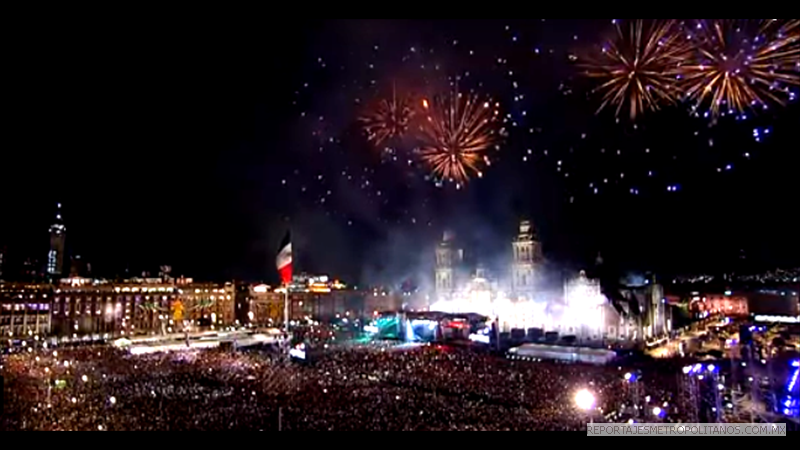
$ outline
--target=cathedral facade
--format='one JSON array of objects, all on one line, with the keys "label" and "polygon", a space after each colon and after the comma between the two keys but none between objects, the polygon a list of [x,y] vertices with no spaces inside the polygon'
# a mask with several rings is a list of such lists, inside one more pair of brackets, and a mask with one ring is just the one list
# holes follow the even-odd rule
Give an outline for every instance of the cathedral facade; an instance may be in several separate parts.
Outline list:
[{"label": "cathedral facade", "polygon": [[628,304],[622,305],[610,302],[603,294],[599,281],[591,279],[583,272],[554,288],[545,271],[545,261],[541,243],[530,220],[520,223],[518,234],[511,243],[512,257],[505,275],[496,280],[481,268],[471,271],[465,267],[463,250],[458,246],[453,233],[446,233],[436,250],[435,293],[428,306],[431,311],[462,314],[467,313],[481,314],[495,320],[503,333],[523,329],[527,335],[532,329],[540,333],[557,333],[561,336],[571,336],[581,341],[605,341],[649,342],[669,333],[671,328],[661,287],[654,283],[643,288],[626,292],[630,297]]}]

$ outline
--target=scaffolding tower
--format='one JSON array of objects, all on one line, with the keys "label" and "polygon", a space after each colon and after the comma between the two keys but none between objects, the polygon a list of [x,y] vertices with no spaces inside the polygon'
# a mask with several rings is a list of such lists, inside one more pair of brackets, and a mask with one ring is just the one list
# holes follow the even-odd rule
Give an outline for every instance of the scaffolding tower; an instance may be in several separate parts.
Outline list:
[{"label": "scaffolding tower", "polygon": [[679,379],[678,383],[679,389],[680,406],[684,413],[689,423],[699,423],[700,397],[699,381],[696,374],[703,368],[698,369],[698,366],[688,367],[684,368],[683,373],[678,375]]}]

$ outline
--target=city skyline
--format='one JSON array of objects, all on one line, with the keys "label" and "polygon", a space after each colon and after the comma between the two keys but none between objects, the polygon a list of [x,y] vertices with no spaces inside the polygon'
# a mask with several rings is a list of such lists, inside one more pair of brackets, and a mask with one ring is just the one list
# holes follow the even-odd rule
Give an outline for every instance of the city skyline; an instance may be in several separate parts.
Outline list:
[{"label": "city skyline", "polygon": [[[266,60],[253,57],[269,34],[256,39],[247,31],[218,38],[212,51],[198,41],[176,62],[167,57],[169,50],[147,40],[140,43],[153,58],[163,58],[172,78],[160,79],[144,74],[131,84],[132,73],[108,75],[102,82],[87,84],[97,66],[98,48],[79,46],[75,73],[36,88],[35,101],[13,102],[18,112],[11,127],[25,145],[13,155],[4,155],[4,167],[16,167],[0,178],[9,219],[0,222],[0,241],[15,259],[35,258],[43,264],[52,205],[63,201],[70,224],[69,246],[110,274],[154,271],[163,263],[202,277],[270,279],[276,245],[291,226],[300,265],[310,272],[335,272],[344,279],[380,279],[415,268],[418,249],[434,245],[444,230],[455,229],[485,261],[504,257],[498,251],[523,217],[535,221],[550,259],[577,269],[592,263],[597,252],[629,269],[674,272],[711,272],[737,269],[743,251],[753,269],[799,265],[800,241],[788,212],[797,196],[796,103],[743,121],[729,119],[714,127],[687,117],[678,107],[645,117],[637,128],[596,112],[597,105],[584,91],[568,56],[595,45],[610,20],[492,21],[476,22],[443,20],[298,22],[296,30],[306,38],[278,46]],[[413,82],[432,71],[444,77],[463,76],[464,89],[476,87],[498,98],[510,118],[508,139],[491,169],[464,189],[439,188],[419,171],[399,168],[391,154],[372,148],[357,127],[358,100],[376,99],[392,80]],[[149,60],[127,50],[111,57],[111,66]],[[30,63],[12,71],[24,86],[40,63]],[[649,180],[650,171],[654,182],[630,185],[640,174]]]},{"label": "city skyline", "polygon": [[125,17],[49,17],[46,9],[25,17],[6,47],[6,148],[0,154],[0,379],[3,431],[520,431],[710,435],[777,436],[800,429],[800,229],[794,216],[800,196],[800,19],[312,19],[287,15],[278,28],[260,17],[257,25],[242,20],[151,14],[126,26]]},{"label": "city skyline", "polygon": [[[450,245],[458,249],[456,284],[463,285],[474,276],[508,280],[509,285],[531,285],[538,281],[549,287],[570,280],[578,273],[589,272],[594,278],[602,275],[596,271],[602,264],[610,275],[619,277],[621,283],[633,286],[646,278],[654,276],[671,284],[686,285],[715,285],[721,288],[745,284],[750,285],[790,284],[797,283],[800,276],[800,269],[789,266],[764,266],[772,268],[746,271],[742,269],[725,272],[721,269],[709,271],[658,272],[641,268],[633,268],[616,265],[608,266],[600,252],[594,260],[572,265],[546,258],[536,225],[527,219],[517,224],[518,236],[508,233],[500,251],[489,253],[476,251],[486,247],[464,238],[448,228],[420,254],[416,254],[416,261],[425,261],[413,266],[402,275],[395,272],[388,278],[367,280],[342,278],[333,270],[323,268],[315,272],[301,267],[297,273],[304,276],[315,273],[332,274],[334,279],[345,280],[353,286],[359,284],[370,289],[374,287],[399,292],[409,288],[426,289],[432,292],[441,290],[439,271],[442,245]],[[48,279],[56,283],[61,279],[90,276],[99,279],[151,278],[161,277],[165,268],[172,272],[172,267],[151,261],[132,269],[129,265],[124,270],[115,272],[102,265],[96,273],[91,273],[92,261],[83,259],[79,248],[67,247],[65,243],[67,229],[62,210],[63,204],[57,203],[55,210],[55,220],[51,220],[49,250],[46,257],[38,258],[8,252],[8,247],[0,247],[0,275],[5,274],[6,281],[34,278],[43,281]],[[233,279],[255,283],[277,283],[277,275],[268,273],[264,276],[227,278],[223,275],[215,274],[204,280],[217,282]],[[520,263],[520,258],[536,262],[534,268],[528,268],[529,263]],[[177,276],[194,277],[192,272],[181,272]],[[743,263],[747,256],[740,252],[739,258]],[[524,249],[520,245],[534,247]]]}]

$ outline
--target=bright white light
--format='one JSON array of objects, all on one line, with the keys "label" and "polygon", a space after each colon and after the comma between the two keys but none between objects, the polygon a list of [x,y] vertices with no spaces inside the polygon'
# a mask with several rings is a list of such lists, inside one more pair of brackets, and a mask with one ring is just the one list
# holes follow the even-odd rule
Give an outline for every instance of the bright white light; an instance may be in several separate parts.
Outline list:
[{"label": "bright white light", "polygon": [[755,319],[756,322],[772,323],[789,324],[796,324],[800,323],[800,317],[771,316],[756,316]]},{"label": "bright white light", "polygon": [[595,408],[596,398],[592,393],[587,390],[581,390],[576,394],[575,399],[576,406],[580,409],[584,411],[590,411]]},{"label": "bright white light", "polygon": [[302,350],[298,349],[291,349],[289,353],[291,357],[296,358],[302,360],[306,360],[306,352]]},{"label": "bright white light", "polygon": [[653,412],[654,416],[660,417],[663,411],[661,408],[657,407],[653,409]]},{"label": "bright white light", "polygon": [[110,397],[109,401],[111,405],[115,405],[117,402],[116,398],[114,397]]},{"label": "bright white light", "polygon": [[491,343],[491,339],[489,336],[473,334],[469,336],[470,341],[474,342],[488,345]]},{"label": "bright white light", "polygon": [[81,378],[84,383],[88,382],[88,377],[85,375],[83,375],[82,378]]}]

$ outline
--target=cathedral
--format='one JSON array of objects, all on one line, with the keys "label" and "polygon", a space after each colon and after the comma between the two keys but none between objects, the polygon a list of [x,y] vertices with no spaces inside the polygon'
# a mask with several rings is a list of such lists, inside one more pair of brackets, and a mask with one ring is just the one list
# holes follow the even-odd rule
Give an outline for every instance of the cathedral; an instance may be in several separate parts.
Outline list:
[{"label": "cathedral", "polygon": [[544,260],[541,245],[534,232],[532,225],[529,221],[523,221],[520,226],[519,234],[513,243],[512,288],[513,296],[518,299],[525,300],[533,300],[537,287],[542,278],[542,271]]},{"label": "cathedral", "polygon": [[435,294],[427,306],[432,311],[459,314],[471,313],[480,314],[495,320],[502,332],[523,331],[527,334],[557,333],[561,336],[571,336],[581,341],[605,341],[650,342],[668,334],[671,328],[661,287],[654,283],[621,291],[622,302],[607,300],[599,281],[590,279],[584,271],[554,288],[553,278],[545,273],[545,261],[541,243],[530,220],[520,223],[518,234],[511,243],[512,256],[506,274],[495,280],[480,266],[472,272],[465,264],[464,250],[460,248],[454,234],[447,232],[436,250],[435,279]]},{"label": "cathedral", "polygon": [[438,246],[436,250],[435,288],[438,296],[445,298],[452,297],[457,288],[464,280],[464,251],[458,248],[456,243],[455,236],[452,232],[445,232],[443,240]]}]

